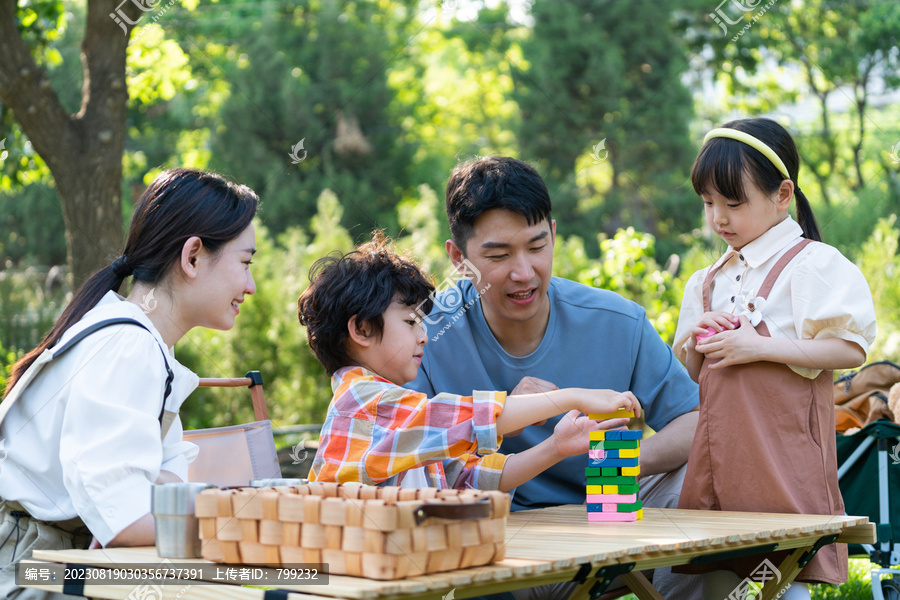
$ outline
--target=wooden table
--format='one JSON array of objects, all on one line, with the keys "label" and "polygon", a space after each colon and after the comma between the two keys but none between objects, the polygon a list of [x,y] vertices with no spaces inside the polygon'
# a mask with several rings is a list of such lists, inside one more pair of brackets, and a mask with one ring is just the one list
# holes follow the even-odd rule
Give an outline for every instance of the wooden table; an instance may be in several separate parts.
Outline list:
[{"label": "wooden table", "polygon": [[[662,598],[639,571],[666,566],[686,564],[734,554],[745,554],[787,549],[793,551],[778,567],[780,580],[770,579],[763,590],[762,598],[769,600],[795,578],[805,560],[823,544],[835,542],[873,543],[876,530],[866,517],[848,517],[700,511],[665,509],[644,509],[644,519],[635,523],[588,523],[585,506],[564,506],[514,513],[508,518],[506,535],[507,549],[505,560],[491,565],[385,582],[331,574],[328,586],[282,586],[276,591],[218,583],[206,585],[173,580],[171,585],[160,586],[163,600],[264,599],[307,600],[343,598],[352,600],[439,599],[454,589],[457,599],[534,586],[575,580],[583,582],[572,598],[588,598],[604,589],[615,576],[619,576],[641,600]],[[93,550],[36,551],[29,565],[46,563],[92,565],[109,568],[134,563],[159,563],[154,547]],[[83,596],[123,600],[135,589],[134,585],[84,585]],[[60,583],[32,583],[28,587],[57,592],[63,591]],[[207,563],[201,559],[171,559],[178,563]]]}]

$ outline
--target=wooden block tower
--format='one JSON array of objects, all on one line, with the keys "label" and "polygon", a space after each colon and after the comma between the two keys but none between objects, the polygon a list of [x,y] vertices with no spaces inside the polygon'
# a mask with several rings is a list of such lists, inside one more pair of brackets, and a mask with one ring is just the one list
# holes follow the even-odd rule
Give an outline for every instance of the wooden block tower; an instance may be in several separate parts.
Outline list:
[{"label": "wooden block tower", "polygon": [[[640,443],[644,432],[634,430],[590,431],[589,465],[586,469],[587,483],[586,487],[588,520],[592,522],[612,522],[635,521],[642,518],[642,503],[637,499],[638,487]],[[598,420],[614,418],[633,417],[634,413],[620,409],[616,413],[602,414],[588,414],[589,418]]]}]

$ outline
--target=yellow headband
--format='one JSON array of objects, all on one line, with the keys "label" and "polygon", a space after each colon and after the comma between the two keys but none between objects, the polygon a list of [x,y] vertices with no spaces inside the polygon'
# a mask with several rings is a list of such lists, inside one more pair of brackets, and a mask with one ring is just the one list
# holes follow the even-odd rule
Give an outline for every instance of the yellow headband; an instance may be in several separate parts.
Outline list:
[{"label": "yellow headband", "polygon": [[742,142],[752,147],[757,150],[770,160],[783,175],[787,179],[791,179],[790,175],[785,165],[778,155],[767,145],[758,139],[744,132],[728,128],[717,128],[711,130],[705,137],[703,142],[704,146],[710,139],[720,137],[734,139]]}]

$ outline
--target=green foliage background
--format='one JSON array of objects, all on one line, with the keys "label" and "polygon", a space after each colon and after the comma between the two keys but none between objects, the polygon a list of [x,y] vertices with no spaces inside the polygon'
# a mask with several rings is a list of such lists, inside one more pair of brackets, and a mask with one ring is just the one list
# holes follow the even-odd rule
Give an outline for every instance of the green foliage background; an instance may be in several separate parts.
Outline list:
[{"label": "green foliage background", "polygon": [[[762,15],[730,15],[741,23],[725,35],[710,19],[708,2],[663,0],[648,10],[642,3],[602,0],[506,2],[399,0],[310,0],[259,2],[243,0],[175,0],[146,13],[128,46],[129,111],[123,182],[123,228],[139,195],[162,168],[184,165],[217,170],[253,187],[262,197],[254,272],[258,287],[231,332],[193,330],[177,347],[178,358],[203,376],[234,376],[256,368],[263,373],[272,416],[278,424],[319,423],[330,395],[328,380],[308,350],[295,307],[313,261],[332,251],[347,251],[381,226],[440,280],[449,265],[442,244],[449,235],[440,193],[454,164],[480,154],[509,154],[532,162],[546,178],[559,224],[554,274],[618,292],[643,305],[662,338],[672,341],[685,282],[692,272],[712,262],[724,248],[703,224],[701,206],[689,183],[690,166],[703,131],[737,116],[769,114],[791,127],[803,155],[802,183],[815,208],[826,239],[859,264],[869,280],[878,309],[879,334],[869,359],[900,359],[900,284],[895,277],[900,199],[900,108],[897,103],[900,6],[891,0],[865,0],[840,11],[829,1],[777,2]],[[0,105],[0,136],[7,144],[0,157],[0,366],[7,366],[38,341],[67,301],[64,226],[53,179],[6,107]],[[67,110],[78,111],[83,77],[79,54],[85,4],[72,0],[20,1],[19,27]],[[250,404],[240,396],[199,390],[184,411],[188,427],[221,425],[250,417]],[[844,109],[828,108],[844,98]]]}]

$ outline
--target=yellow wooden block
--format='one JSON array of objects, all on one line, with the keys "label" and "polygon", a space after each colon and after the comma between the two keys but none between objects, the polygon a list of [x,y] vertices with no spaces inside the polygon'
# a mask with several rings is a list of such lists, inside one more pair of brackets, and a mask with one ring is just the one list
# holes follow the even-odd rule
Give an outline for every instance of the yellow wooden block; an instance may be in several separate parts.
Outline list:
[{"label": "yellow wooden block", "polygon": [[616,486],[612,486],[590,485],[586,485],[586,494],[590,495],[593,494],[598,494],[611,493],[605,490],[611,487],[618,487]]},{"label": "yellow wooden block", "polygon": [[640,448],[635,448],[631,449],[618,449],[618,458],[638,458],[640,454]]},{"label": "yellow wooden block", "polygon": [[[604,485],[602,486],[593,486],[596,487],[602,487],[602,494],[618,494],[618,485]],[[592,492],[586,492],[590,494]],[[592,486],[587,486],[590,487]]]},{"label": "yellow wooden block", "polygon": [[636,512],[636,519],[642,519],[643,517],[643,513],[642,509],[637,511]]},{"label": "yellow wooden block", "polygon": [[605,441],[605,431],[590,431],[589,434],[589,441]]},{"label": "yellow wooden block", "polygon": [[640,466],[635,466],[633,467],[621,467],[621,474],[624,476],[636,476],[640,475]]},{"label": "yellow wooden block", "polygon": [[627,411],[624,409],[619,409],[612,413],[592,413],[588,414],[588,417],[593,420],[601,420],[617,418],[634,418],[634,411]]}]

